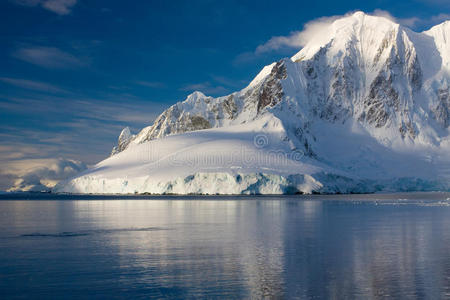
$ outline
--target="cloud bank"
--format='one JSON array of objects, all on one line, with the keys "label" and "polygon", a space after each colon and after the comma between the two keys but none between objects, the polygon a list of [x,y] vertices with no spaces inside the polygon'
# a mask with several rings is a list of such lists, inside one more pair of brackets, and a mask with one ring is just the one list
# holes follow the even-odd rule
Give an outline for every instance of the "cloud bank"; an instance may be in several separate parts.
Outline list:
[{"label": "cloud bank", "polygon": [[87,167],[84,163],[74,160],[60,158],[58,159],[40,159],[12,162],[9,171],[3,173],[4,177],[8,176],[14,180],[14,184],[7,190],[11,192],[22,191],[48,191],[58,182],[73,176],[86,169]]}]

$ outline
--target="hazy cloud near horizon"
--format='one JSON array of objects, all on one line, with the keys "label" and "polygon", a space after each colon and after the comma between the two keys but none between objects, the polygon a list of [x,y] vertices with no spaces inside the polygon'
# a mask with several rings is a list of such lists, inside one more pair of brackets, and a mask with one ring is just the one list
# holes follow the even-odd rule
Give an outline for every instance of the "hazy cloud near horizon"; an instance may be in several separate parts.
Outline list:
[{"label": "hazy cloud near horizon", "polygon": [[79,161],[60,158],[53,159],[37,159],[13,161],[8,162],[0,170],[0,177],[7,178],[9,179],[9,187],[5,190],[12,191],[47,191],[60,181],[75,175],[87,168],[85,164]]}]

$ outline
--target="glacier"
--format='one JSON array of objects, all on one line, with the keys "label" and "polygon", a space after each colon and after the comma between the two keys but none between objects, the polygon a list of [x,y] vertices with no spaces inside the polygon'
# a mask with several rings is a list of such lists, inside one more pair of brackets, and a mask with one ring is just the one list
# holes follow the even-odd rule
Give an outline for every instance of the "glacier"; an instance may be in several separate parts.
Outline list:
[{"label": "glacier", "polygon": [[126,127],[122,132],[110,156],[93,167],[55,186],[54,192],[87,193],[211,194],[281,194],[304,193],[360,193],[386,191],[450,191],[450,20],[437,25],[426,31],[418,33],[383,17],[357,12],[331,22],[322,35],[314,37],[295,55],[264,67],[248,86],[241,90],[222,97],[214,98],[197,91],[165,110],[152,124],[134,135]]}]

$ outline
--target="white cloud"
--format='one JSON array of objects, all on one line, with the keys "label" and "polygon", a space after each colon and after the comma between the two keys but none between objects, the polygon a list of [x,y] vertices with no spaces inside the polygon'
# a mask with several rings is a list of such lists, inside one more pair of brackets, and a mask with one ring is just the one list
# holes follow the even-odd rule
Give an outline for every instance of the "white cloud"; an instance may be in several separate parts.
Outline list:
[{"label": "white cloud", "polygon": [[15,86],[25,89],[35,90],[38,91],[50,93],[69,93],[69,92],[53,85],[46,83],[42,82],[23,79],[4,77],[0,77],[0,81]]},{"label": "white cloud", "polygon": [[373,11],[372,15],[383,17],[388,19],[396,23],[412,28],[419,22],[421,21],[421,19],[417,17],[403,18],[397,18],[393,16],[390,12],[384,10],[378,9],[377,9]]},{"label": "white cloud", "polygon": [[377,16],[384,17],[393,21],[397,20],[395,19],[397,18],[393,17],[391,13],[385,10],[379,9],[375,9],[372,13],[372,15]]},{"label": "white cloud", "polygon": [[288,47],[297,48],[303,46],[304,44],[301,38],[301,33],[303,32],[297,31],[293,31],[295,32],[291,32],[288,36],[276,36],[271,38],[270,40],[263,44],[258,46],[255,51],[256,54],[259,54],[275,50],[278,50],[283,47]]},{"label": "white cloud", "polygon": [[12,191],[40,191],[47,190],[52,187],[58,182],[73,176],[86,169],[87,167],[84,163],[74,160],[60,158],[56,159],[40,159],[28,160],[10,161],[8,164],[8,171],[3,171],[1,174],[10,176],[14,180],[14,184],[7,190]]},{"label": "white cloud", "polygon": [[17,51],[13,53],[13,57],[17,58],[24,61],[43,67],[53,69],[61,69],[81,67],[87,64],[83,61],[71,54],[54,47],[27,47],[18,49]]},{"label": "white cloud", "polygon": [[65,15],[70,13],[71,12],[71,8],[76,4],[77,0],[48,0],[46,1],[45,1],[41,4],[44,8],[60,15]]},{"label": "white cloud", "polygon": [[78,0],[10,0],[13,2],[19,5],[30,7],[40,6],[45,9],[53,12],[59,15],[66,15],[71,13],[71,9],[76,5],[77,1]]},{"label": "white cloud", "polygon": [[255,51],[255,54],[261,54],[266,52],[275,51],[286,47],[291,48],[295,48],[299,49],[307,44],[311,39],[321,35],[325,33],[330,25],[337,19],[343,16],[332,16],[330,17],[322,17],[309,22],[305,24],[302,31],[295,31],[286,36],[277,36],[273,37],[263,44],[258,46]]}]

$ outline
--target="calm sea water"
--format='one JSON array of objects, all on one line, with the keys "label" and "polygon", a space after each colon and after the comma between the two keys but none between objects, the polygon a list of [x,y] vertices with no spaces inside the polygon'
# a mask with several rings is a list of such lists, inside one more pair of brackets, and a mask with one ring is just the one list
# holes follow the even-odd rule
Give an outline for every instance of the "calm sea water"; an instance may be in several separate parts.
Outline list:
[{"label": "calm sea water", "polygon": [[450,296],[450,194],[440,193],[422,194],[363,195],[343,196],[241,197],[121,197],[34,195],[0,195],[0,298],[5,299],[29,297],[36,298],[174,298],[178,299],[201,298],[307,298],[380,298],[385,297],[438,299]]}]

